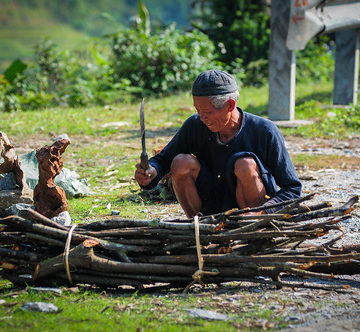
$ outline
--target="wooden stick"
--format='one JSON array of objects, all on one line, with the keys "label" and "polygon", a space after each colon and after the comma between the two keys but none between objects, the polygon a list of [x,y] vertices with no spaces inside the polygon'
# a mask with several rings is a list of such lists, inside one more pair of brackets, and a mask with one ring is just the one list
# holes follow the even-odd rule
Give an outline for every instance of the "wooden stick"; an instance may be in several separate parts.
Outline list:
[{"label": "wooden stick", "polygon": [[41,223],[44,225],[51,227],[60,229],[64,230],[68,230],[68,227],[62,225],[48,218],[36,211],[30,208],[27,210],[32,219]]},{"label": "wooden stick", "polygon": [[[195,272],[196,267],[187,266],[167,265],[139,264],[118,262],[119,261],[112,261],[94,255],[93,246],[88,245],[85,240],[83,243],[70,250],[69,257],[69,264],[74,267],[81,268],[91,268],[99,271],[116,273],[117,272],[136,274],[144,273],[147,274],[152,274],[152,273],[161,275],[165,274],[176,275],[191,275]],[[41,279],[64,269],[63,258],[61,254],[40,264],[33,276],[33,280]]]}]

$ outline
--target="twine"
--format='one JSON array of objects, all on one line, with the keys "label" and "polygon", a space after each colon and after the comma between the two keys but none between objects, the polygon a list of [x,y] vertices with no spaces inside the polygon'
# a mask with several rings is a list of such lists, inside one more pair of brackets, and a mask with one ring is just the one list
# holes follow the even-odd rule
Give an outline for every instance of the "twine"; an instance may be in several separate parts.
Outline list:
[{"label": "twine", "polygon": [[203,271],[204,259],[201,253],[200,233],[199,224],[199,216],[195,214],[194,219],[194,225],[196,246],[198,261],[198,270],[194,272],[193,276],[192,274],[193,281],[187,286],[186,287],[183,292],[186,293],[191,286],[196,283],[203,285],[202,279],[203,275],[216,275],[220,273],[218,272],[207,271]]},{"label": "twine", "polygon": [[67,237],[64,252],[64,262],[66,273],[70,286],[72,286],[72,279],[70,271],[69,262],[68,258],[69,256],[70,247],[72,234],[74,230],[77,225],[73,225],[70,229]]}]

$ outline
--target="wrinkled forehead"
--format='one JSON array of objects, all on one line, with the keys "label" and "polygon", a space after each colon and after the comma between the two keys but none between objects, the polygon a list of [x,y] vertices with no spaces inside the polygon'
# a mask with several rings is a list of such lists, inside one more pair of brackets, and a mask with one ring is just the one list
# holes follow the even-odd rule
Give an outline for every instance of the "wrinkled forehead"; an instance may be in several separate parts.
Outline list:
[{"label": "wrinkled forehead", "polygon": [[198,109],[199,108],[209,108],[213,107],[211,100],[209,96],[193,96],[193,103],[194,107]]}]

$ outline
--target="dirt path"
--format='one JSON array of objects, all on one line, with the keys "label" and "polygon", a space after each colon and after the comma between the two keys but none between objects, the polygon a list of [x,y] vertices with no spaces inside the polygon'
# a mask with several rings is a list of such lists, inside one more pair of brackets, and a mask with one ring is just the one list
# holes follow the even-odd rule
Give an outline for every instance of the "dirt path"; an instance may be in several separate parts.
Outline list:
[{"label": "dirt path", "polygon": [[[285,288],[280,290],[266,289],[256,286],[251,290],[259,294],[259,302],[264,296],[268,298],[268,305],[278,312],[283,316],[283,320],[290,326],[282,331],[312,332],[317,331],[337,332],[342,331],[360,331],[360,274],[350,276],[337,276],[333,282],[338,283],[344,282],[351,285],[352,289],[342,292],[337,292],[325,290],[309,289],[291,289]],[[298,173],[304,187],[304,193],[318,193],[312,201],[319,202],[327,201],[332,202],[334,206],[339,206],[355,195],[360,195],[360,168],[342,170],[335,169],[330,166],[319,170],[299,169]],[[320,139],[307,139],[296,137],[287,137],[286,140],[288,149],[291,154],[304,153],[323,155],[335,155],[360,157],[360,136],[348,140],[340,141],[333,139],[328,140]],[[339,241],[337,245],[346,245],[360,243],[360,207],[358,203],[351,219],[341,224],[345,236]],[[173,217],[184,217],[178,204],[170,204],[162,207],[146,211],[148,217],[162,217],[169,214]],[[289,306],[280,305],[288,300],[293,304]],[[331,233],[323,238],[328,239],[335,235]],[[314,281],[322,284],[320,280]]]},{"label": "dirt path", "polygon": [[[355,282],[350,293],[342,293],[312,290],[303,290],[292,293],[293,301],[301,301],[309,310],[302,310],[296,307],[286,316],[291,326],[283,331],[291,331],[305,332],[322,331],[332,332],[345,331],[360,331],[360,275],[342,277]],[[351,197],[355,195],[360,195],[360,168],[347,170],[333,169],[330,164],[329,167],[316,171],[308,170],[298,173],[304,185],[304,193],[313,192],[319,193],[313,200],[322,201],[329,201],[336,205],[342,204]],[[307,153],[323,155],[335,155],[360,157],[360,136],[346,141],[328,140],[314,140],[294,138],[287,140],[288,148],[290,153]],[[360,208],[359,203],[351,219],[341,224],[345,236],[339,241],[337,245],[346,245],[360,243]],[[333,234],[329,234],[325,238],[331,238]]]}]

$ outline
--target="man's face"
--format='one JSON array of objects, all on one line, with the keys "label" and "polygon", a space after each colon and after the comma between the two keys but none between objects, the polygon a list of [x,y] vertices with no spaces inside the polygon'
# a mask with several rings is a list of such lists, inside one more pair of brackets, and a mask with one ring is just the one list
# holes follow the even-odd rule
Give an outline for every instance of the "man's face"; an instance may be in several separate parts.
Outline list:
[{"label": "man's face", "polygon": [[213,105],[208,97],[204,96],[193,96],[194,105],[199,115],[202,122],[207,126],[210,131],[215,132],[221,132],[229,122],[231,115],[229,103],[227,102],[222,109],[216,109]]}]

